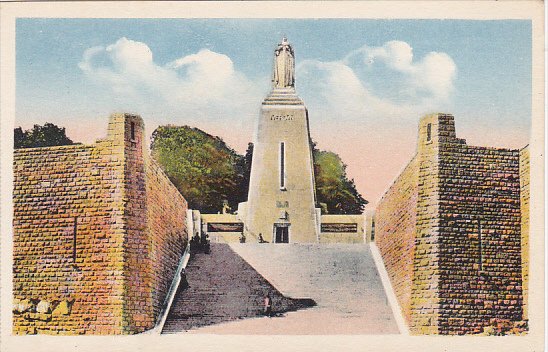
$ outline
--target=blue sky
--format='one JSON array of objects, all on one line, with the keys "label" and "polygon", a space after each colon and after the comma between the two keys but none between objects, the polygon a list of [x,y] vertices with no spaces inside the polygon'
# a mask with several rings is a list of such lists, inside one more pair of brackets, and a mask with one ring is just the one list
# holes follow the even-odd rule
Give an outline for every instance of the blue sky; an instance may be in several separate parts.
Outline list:
[{"label": "blue sky", "polygon": [[528,143],[531,120],[531,22],[523,20],[473,21],[469,20],[323,20],[137,19],[18,19],[16,27],[16,124],[27,128],[36,123],[52,122],[66,127],[70,138],[87,143],[104,136],[108,114],[117,111],[130,111],[143,115],[149,135],[159,123],[197,126],[220,136],[240,152],[251,139],[261,100],[269,90],[273,50],[283,35],[287,36],[296,53],[297,71],[296,84],[298,93],[305,101],[309,110],[312,136],[321,148],[338,152],[347,163],[349,172],[366,198],[376,201],[414,152],[418,118],[425,113],[439,111],[452,113],[456,116],[457,133],[471,144],[518,148]]}]

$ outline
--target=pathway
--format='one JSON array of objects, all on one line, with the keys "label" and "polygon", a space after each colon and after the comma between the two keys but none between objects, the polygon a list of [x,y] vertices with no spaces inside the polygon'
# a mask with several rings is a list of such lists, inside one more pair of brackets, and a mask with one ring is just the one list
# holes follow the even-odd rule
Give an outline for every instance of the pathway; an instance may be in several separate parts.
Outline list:
[{"label": "pathway", "polygon": [[192,257],[186,269],[187,276],[190,287],[186,289],[181,289],[177,292],[162,332],[167,333],[181,332],[203,326],[253,317],[262,316],[263,300],[267,292],[272,295],[274,306],[274,314],[280,314],[287,311],[305,308],[314,303],[309,300],[303,300],[287,298],[282,295],[226,244],[211,243],[211,254],[198,253]]},{"label": "pathway", "polygon": [[286,313],[282,317],[268,318],[262,317],[221,323],[202,327],[190,332],[195,333],[235,334],[315,334],[319,335],[340,334],[398,334],[399,332],[375,265],[368,245],[342,244],[230,244],[231,248],[284,295],[291,297],[310,297],[317,303],[317,307]]}]

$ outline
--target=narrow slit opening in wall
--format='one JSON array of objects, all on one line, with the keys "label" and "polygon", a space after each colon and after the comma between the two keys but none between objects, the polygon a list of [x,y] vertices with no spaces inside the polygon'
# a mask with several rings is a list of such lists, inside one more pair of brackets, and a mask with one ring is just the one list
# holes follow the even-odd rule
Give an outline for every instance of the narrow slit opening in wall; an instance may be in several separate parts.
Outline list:
[{"label": "narrow slit opening in wall", "polygon": [[285,189],[285,144],[284,142],[280,142],[280,189]]},{"label": "narrow slit opening in wall", "polygon": [[133,141],[135,138],[135,122],[131,122],[130,126],[131,138]]},{"label": "narrow slit opening in wall", "polygon": [[430,122],[428,125],[427,123],[427,141],[431,141],[431,128],[432,126]]},{"label": "narrow slit opening in wall", "polygon": [[78,223],[78,217],[74,217],[73,228],[73,246],[72,259],[73,263],[76,263],[77,255],[77,233],[78,227],[77,229]]},{"label": "narrow slit opening in wall", "polygon": [[478,233],[479,245],[479,270],[482,271],[483,271],[483,247],[482,232],[481,221],[479,217],[477,220]]}]

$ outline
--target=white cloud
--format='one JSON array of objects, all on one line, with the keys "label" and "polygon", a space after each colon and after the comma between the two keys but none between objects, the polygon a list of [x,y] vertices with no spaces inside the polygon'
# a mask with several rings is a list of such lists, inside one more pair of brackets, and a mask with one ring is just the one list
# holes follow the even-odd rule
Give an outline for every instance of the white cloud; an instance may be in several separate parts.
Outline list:
[{"label": "white cloud", "polygon": [[418,61],[414,60],[413,50],[409,44],[401,41],[390,41],[379,47],[364,46],[349,53],[339,61],[324,62],[317,60],[307,60],[300,63],[298,67],[297,79],[299,91],[303,93],[311,111],[320,115],[323,120],[332,120],[363,121],[368,119],[383,120],[394,118],[410,118],[416,121],[420,114],[435,110],[447,110],[450,105],[451,95],[456,74],[456,65],[446,53],[430,52]]},{"label": "white cloud", "polygon": [[[86,76],[112,93],[117,108],[128,108],[145,113],[156,113],[160,111],[165,115],[190,116],[194,119],[213,120],[221,117],[226,120],[252,123],[264,94],[261,88],[265,82],[254,82],[236,69],[230,57],[207,49],[202,49],[195,53],[181,57],[164,65],[155,62],[152,51],[145,43],[134,41],[124,37],[105,47],[92,47],[85,51],[79,66]],[[402,41],[390,41],[379,47],[364,46],[347,54],[338,61],[325,62],[317,60],[308,60],[299,62],[297,76],[297,89],[313,110],[320,111],[318,118],[328,120],[336,118],[350,120],[368,118],[415,117],[430,110],[442,109],[449,104],[456,72],[456,65],[446,53],[432,52],[417,60],[410,45]]]},{"label": "white cloud", "polygon": [[456,76],[456,66],[450,56],[445,53],[434,52],[430,52],[418,61],[414,60],[413,48],[407,43],[402,41],[390,41],[379,47],[370,47],[366,45],[361,48],[350,53],[345,57],[344,61],[348,63],[355,57],[361,58],[364,65],[370,68],[378,67],[379,64],[384,64],[390,69],[403,75],[405,79],[401,88],[406,89],[409,94],[413,94],[416,97],[425,95],[436,100],[444,101],[448,99],[453,90],[453,82]]},{"label": "white cloud", "polygon": [[350,67],[339,61],[333,62],[322,62],[314,60],[303,61],[298,68],[297,76],[299,83],[297,88],[302,95],[315,119],[327,122],[332,121],[354,124],[358,122],[365,122],[366,119],[379,118],[383,119],[400,116],[407,113],[410,108],[406,105],[398,105],[387,99],[377,96],[374,92],[367,88],[363,82]]},{"label": "white cloud", "polygon": [[380,47],[369,47],[365,46],[353,53],[364,53],[365,64],[371,64],[378,60],[382,60],[393,69],[404,72],[408,72],[413,71],[412,60],[413,62],[413,56],[412,49],[407,43],[399,41],[391,41]]},{"label": "white cloud", "polygon": [[413,77],[415,85],[427,89],[433,96],[444,100],[448,99],[454,88],[453,86],[453,82],[456,75],[456,66],[452,59],[448,55],[444,53],[430,52],[421,62],[417,64],[415,73]]},{"label": "white cloud", "polygon": [[130,40],[124,37],[119,39],[116,43],[103,47],[94,47],[86,50],[79,65],[80,69],[92,80],[106,89],[111,90],[119,106],[148,111],[160,111],[165,114],[205,119],[222,117],[231,120],[249,119],[251,111],[255,111],[261,98],[256,85],[235,69],[232,61],[228,56],[203,49],[197,53],[182,57],[162,66],[154,62],[153,53],[145,43]]}]

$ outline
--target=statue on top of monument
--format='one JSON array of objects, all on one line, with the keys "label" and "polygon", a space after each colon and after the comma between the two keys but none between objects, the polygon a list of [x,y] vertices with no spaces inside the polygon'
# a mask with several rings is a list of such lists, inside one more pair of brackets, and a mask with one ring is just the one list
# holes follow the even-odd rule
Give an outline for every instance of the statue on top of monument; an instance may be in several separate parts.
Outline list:
[{"label": "statue on top of monument", "polygon": [[285,37],[284,37],[281,42],[278,46],[275,51],[273,79],[273,88],[283,88],[294,87],[295,79],[294,74],[295,68],[294,57],[294,53],[292,48]]}]

